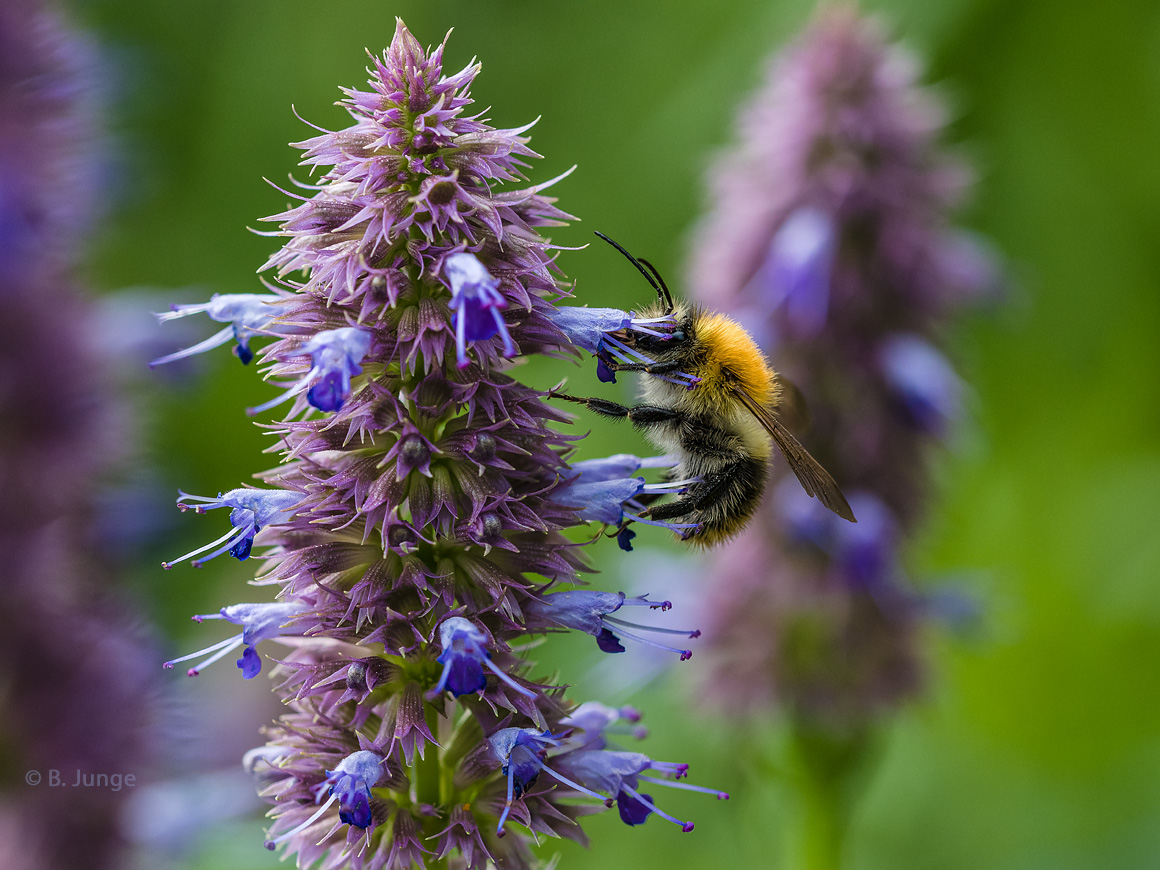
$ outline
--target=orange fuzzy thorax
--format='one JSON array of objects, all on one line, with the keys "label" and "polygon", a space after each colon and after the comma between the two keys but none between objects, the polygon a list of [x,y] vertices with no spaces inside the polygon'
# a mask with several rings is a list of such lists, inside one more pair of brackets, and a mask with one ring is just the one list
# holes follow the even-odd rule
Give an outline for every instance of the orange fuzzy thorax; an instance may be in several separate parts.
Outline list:
[{"label": "orange fuzzy thorax", "polygon": [[702,379],[696,390],[700,401],[720,405],[728,405],[737,401],[729,393],[731,385],[737,385],[755,399],[771,408],[776,406],[779,392],[776,376],[759,348],[742,326],[725,315],[714,313],[698,319],[696,329],[698,344],[703,350],[703,358],[698,360],[696,371],[691,372]]}]

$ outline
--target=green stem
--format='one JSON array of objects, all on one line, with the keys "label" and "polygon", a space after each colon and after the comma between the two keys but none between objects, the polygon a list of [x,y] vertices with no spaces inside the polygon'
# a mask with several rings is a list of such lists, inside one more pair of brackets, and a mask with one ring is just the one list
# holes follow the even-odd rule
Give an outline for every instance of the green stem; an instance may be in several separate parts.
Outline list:
[{"label": "green stem", "polygon": [[[439,748],[428,744],[423,757],[416,757],[412,770],[415,799],[418,803],[437,805],[442,804],[442,768]],[[424,714],[426,723],[432,734],[437,733],[438,715],[431,704],[424,703]]]},{"label": "green stem", "polygon": [[837,729],[799,719],[793,723],[791,739],[794,778],[799,798],[798,829],[790,839],[791,859],[787,866],[793,870],[841,870],[844,840],[851,814],[871,759],[874,741],[871,728],[867,726],[849,729]]},{"label": "green stem", "polygon": [[798,854],[792,866],[801,870],[840,870],[846,820],[840,798],[828,784],[815,782],[803,784],[801,790],[801,817],[797,844]]}]

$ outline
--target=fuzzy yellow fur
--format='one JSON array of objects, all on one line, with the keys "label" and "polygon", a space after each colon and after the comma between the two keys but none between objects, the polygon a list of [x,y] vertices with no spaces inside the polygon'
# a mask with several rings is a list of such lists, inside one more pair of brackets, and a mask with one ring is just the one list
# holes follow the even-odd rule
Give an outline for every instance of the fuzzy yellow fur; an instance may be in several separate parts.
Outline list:
[{"label": "fuzzy yellow fur", "polygon": [[729,395],[730,385],[735,383],[755,400],[768,407],[775,407],[779,391],[776,377],[761,351],[741,325],[724,315],[715,313],[702,316],[696,323],[697,340],[706,352],[705,362],[693,373],[703,380],[697,387],[704,401],[720,406],[736,403],[736,399]]}]

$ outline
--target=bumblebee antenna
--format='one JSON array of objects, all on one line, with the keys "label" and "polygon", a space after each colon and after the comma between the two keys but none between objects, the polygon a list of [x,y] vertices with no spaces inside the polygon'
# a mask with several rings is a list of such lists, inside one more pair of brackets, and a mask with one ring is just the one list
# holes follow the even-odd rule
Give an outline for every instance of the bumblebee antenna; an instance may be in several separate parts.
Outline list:
[{"label": "bumblebee antenna", "polygon": [[594,231],[597,236],[611,245],[630,261],[645,278],[656,293],[659,300],[667,305],[670,314],[672,310],[672,300],[663,281],[659,281],[643,266],[641,261],[636,258],[617,242],[599,231]]},{"label": "bumblebee antenna", "polygon": [[653,275],[659,283],[664,294],[664,299],[668,307],[668,311],[671,313],[674,307],[671,294],[667,285],[657,269],[651,262],[643,258],[639,258],[639,262],[646,267]]}]

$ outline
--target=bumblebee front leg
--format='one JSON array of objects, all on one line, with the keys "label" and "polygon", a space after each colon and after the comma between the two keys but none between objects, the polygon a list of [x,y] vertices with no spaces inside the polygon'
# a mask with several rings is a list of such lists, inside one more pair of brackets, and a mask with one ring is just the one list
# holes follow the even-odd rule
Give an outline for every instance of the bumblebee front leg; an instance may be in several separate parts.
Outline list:
[{"label": "bumblebee front leg", "polygon": [[597,397],[578,397],[552,392],[548,398],[556,398],[584,405],[594,412],[603,416],[615,419],[627,418],[634,426],[646,428],[650,426],[678,421],[682,418],[681,412],[660,406],[643,404],[631,407]]},{"label": "bumblebee front leg", "polygon": [[676,372],[681,368],[682,362],[678,360],[652,363],[621,363],[603,359],[603,363],[612,372],[641,372],[656,375]]}]

